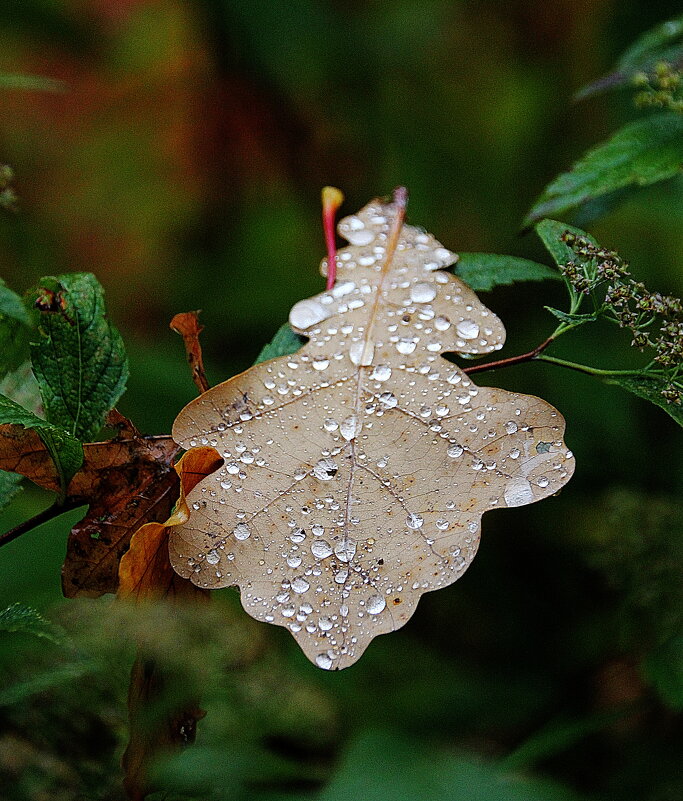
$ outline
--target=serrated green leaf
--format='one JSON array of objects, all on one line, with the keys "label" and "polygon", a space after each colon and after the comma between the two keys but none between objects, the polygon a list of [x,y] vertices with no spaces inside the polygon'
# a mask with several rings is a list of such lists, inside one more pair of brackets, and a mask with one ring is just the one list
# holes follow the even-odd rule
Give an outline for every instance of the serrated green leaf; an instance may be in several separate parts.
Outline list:
[{"label": "serrated green leaf", "polygon": [[23,481],[23,476],[8,471],[0,470],[0,511],[4,510],[11,502],[22,490],[21,482]]},{"label": "serrated green leaf", "polygon": [[29,633],[34,636],[44,638],[58,644],[64,641],[65,637],[64,631],[46,618],[33,608],[20,603],[15,603],[0,612],[0,631]]},{"label": "serrated green leaf", "polygon": [[128,375],[128,363],[121,335],[106,317],[103,289],[94,276],[88,273],[76,273],[61,276],[43,278],[34,296],[40,315],[36,341],[31,343],[32,364],[40,388],[47,420],[66,429],[75,437],[84,441],[90,441],[103,426],[106,416],[124,392]]},{"label": "serrated green leaf", "polygon": [[660,24],[649,30],[636,40],[619,58],[615,70],[584,87],[576,94],[575,99],[580,100],[604,91],[630,84],[635,74],[642,71],[650,72],[658,62],[663,61],[679,65],[683,57],[683,15],[673,19]]},{"label": "serrated green leaf", "polygon": [[0,73],[0,89],[6,89],[32,91],[60,92],[66,90],[66,85],[63,81],[43,76],[23,74]]},{"label": "serrated green leaf", "polygon": [[556,271],[549,267],[523,258],[503,255],[484,253],[460,253],[458,261],[454,269],[455,274],[471,287],[475,292],[482,291],[488,291],[499,285],[510,285],[517,282],[528,281],[557,280],[561,277]]},{"label": "serrated green leaf", "polygon": [[20,296],[7,287],[4,281],[0,280],[0,378],[18,366],[28,355],[28,338],[31,319]]},{"label": "serrated green leaf", "polygon": [[584,238],[596,246],[599,246],[595,239],[581,229],[563,222],[548,219],[544,219],[535,226],[535,231],[557,265],[561,267],[576,259],[576,255],[570,246],[563,241],[564,234],[568,232],[578,237]]},{"label": "serrated green leaf", "polygon": [[677,710],[683,709],[683,635],[669,639],[648,655],[642,666],[646,678],[655,688],[664,702],[670,707]]},{"label": "serrated green leaf", "polygon": [[47,421],[40,418],[5,396],[0,395],[0,424],[8,424],[19,425],[29,429],[35,430],[40,437],[54,462],[60,478],[62,489],[65,490],[70,480],[80,467],[83,460],[83,451],[81,443],[67,431]]},{"label": "serrated green leaf", "polygon": [[558,319],[564,323],[568,323],[575,327],[584,323],[597,321],[598,317],[597,313],[588,313],[584,314],[572,313],[568,313],[549,306],[543,307]]},{"label": "serrated green leaf", "polygon": [[670,402],[660,393],[667,387],[667,382],[660,377],[643,375],[615,376],[604,379],[609,383],[615,384],[637,396],[658,406],[668,413],[679,425],[683,427],[683,404]]},{"label": "serrated green leaf", "polygon": [[98,666],[93,662],[84,661],[76,663],[69,663],[50,667],[47,671],[31,676],[25,680],[3,687],[0,691],[0,708],[22,702],[36,694],[51,690],[65,683],[79,679],[96,671]]},{"label": "serrated green leaf", "polygon": [[524,222],[525,227],[547,216],[565,212],[589,200],[595,199],[624,187],[642,186],[673,177],[681,171],[683,164],[683,116],[675,112],[662,112],[628,124],[615,133],[612,138],[588,151],[569,171],[562,174],[548,185],[531,210]]},{"label": "serrated green leaf", "polygon": [[305,341],[305,339],[294,333],[288,323],[284,323],[278,330],[270,343],[266,344],[262,349],[257,358],[254,364],[258,364],[264,361],[293,353],[299,350]]}]

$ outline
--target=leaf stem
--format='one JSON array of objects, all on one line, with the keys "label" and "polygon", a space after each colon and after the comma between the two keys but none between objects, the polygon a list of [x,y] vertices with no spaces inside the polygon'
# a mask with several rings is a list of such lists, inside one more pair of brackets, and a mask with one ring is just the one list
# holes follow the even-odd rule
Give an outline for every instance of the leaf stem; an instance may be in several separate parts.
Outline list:
[{"label": "leaf stem", "polygon": [[533,358],[577,371],[600,377],[644,375],[644,369],[628,370],[615,370],[596,368],[591,366],[573,362],[544,354],[539,354]]},{"label": "leaf stem", "polygon": [[483,364],[477,365],[464,369],[463,373],[470,374],[511,366],[533,360],[539,358],[540,354],[553,342],[556,335],[554,333],[530,351],[519,355]]},{"label": "leaf stem", "polygon": [[6,532],[0,535],[0,547],[1,547],[18,538],[22,535],[43,524],[83,504],[67,503],[61,504],[57,501],[44,510]]},{"label": "leaf stem", "polygon": [[329,186],[325,186],[322,191],[321,195],[322,203],[322,214],[323,228],[327,252],[327,281],[326,288],[328,291],[333,288],[336,280],[336,251],[335,228],[336,214],[344,199],[344,195],[339,189]]}]

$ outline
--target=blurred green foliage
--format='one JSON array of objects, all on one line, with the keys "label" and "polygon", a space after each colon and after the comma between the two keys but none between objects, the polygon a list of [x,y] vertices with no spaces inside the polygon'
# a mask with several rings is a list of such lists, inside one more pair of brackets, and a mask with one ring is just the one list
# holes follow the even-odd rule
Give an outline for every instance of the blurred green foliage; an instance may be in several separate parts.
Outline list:
[{"label": "blurred green foliage", "polygon": [[[0,216],[3,279],[20,292],[44,274],[92,271],[106,288],[111,319],[124,334],[132,373],[120,407],[146,432],[167,432],[178,409],[195,395],[178,340],[167,328],[173,313],[202,306],[209,377],[214,382],[247,367],[280,326],[293,302],[322,288],[317,265],[323,253],[317,194],[325,183],[343,187],[350,211],[401,182],[411,189],[409,218],[427,226],[448,248],[545,260],[535,237],[518,238],[521,220],[545,185],[594,145],[642,118],[631,89],[570,104],[576,89],[605,73],[642,31],[681,11],[673,2],[485,0],[369,2],[200,0],[14,0],[0,5],[1,74],[46,76],[67,85],[59,95],[5,88],[0,126],[0,160],[13,165],[19,213]],[[240,611],[234,592],[221,591],[203,616],[158,608],[141,615],[102,601],[60,604],[59,571],[69,528],[83,513],[71,512],[0,549],[0,610],[18,602],[58,621],[70,636],[62,645],[19,631],[0,631],[0,782],[7,801],[122,799],[120,760],[126,737],[125,703],[128,674],[136,648],[169,670],[169,705],[200,690],[206,710],[196,745],[158,767],[162,798],[338,801],[358,798],[424,801],[618,798],[624,801],[677,801],[683,794],[681,775],[683,676],[681,573],[683,458],[680,428],[657,408],[591,378],[540,363],[482,375],[481,382],[545,396],[564,413],[578,473],[563,494],[541,505],[486,515],[480,555],[465,576],[449,589],[425,597],[408,627],[375,642],[358,665],[339,675],[317,672],[282,631],[258,625]],[[683,295],[683,182],[680,176],[630,193],[610,193],[569,218],[629,259],[638,278],[668,294]],[[546,281],[495,288],[485,299],[509,328],[505,356],[531,349],[555,328],[543,305],[563,308],[563,286]],[[606,366],[629,350],[627,334],[597,321],[557,344],[557,355]],[[7,529],[49,504],[48,494],[28,488],[1,517]],[[677,47],[679,33],[665,30],[656,47]],[[650,70],[635,48],[631,69]]]}]

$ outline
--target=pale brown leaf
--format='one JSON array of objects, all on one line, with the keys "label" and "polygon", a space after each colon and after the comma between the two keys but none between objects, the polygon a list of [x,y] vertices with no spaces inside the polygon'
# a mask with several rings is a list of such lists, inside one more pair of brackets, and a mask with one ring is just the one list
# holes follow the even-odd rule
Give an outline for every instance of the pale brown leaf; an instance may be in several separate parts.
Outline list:
[{"label": "pale brown leaf", "polygon": [[405,625],[423,593],[448,585],[461,576],[477,552],[482,514],[490,509],[527,504],[557,492],[573,474],[573,458],[562,440],[565,420],[552,406],[535,397],[475,386],[462,370],[442,358],[440,353],[483,354],[499,349],[505,340],[502,323],[461,280],[443,270],[458,259],[427,233],[401,223],[400,208],[374,201],[354,216],[341,220],[338,232],[352,244],[338,253],[338,277],[334,289],[295,304],[289,318],[293,328],[310,340],[297,354],[264,362],[201,395],[179,414],[172,435],[185,449],[210,444],[225,458],[225,466],[189,492],[190,521],[173,529],[170,538],[171,563],[180,574],[207,589],[239,584],[244,608],[256,619],[287,627],[313,662],[324,669],[344,668],[358,659],[373,637]]}]

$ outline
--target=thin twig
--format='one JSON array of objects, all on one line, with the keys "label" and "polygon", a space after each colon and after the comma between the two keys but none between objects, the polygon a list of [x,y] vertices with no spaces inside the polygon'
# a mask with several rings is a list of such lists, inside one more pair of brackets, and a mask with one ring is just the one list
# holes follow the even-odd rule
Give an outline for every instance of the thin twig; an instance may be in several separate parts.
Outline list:
[{"label": "thin twig", "polygon": [[464,373],[471,374],[511,366],[533,360],[536,358],[553,342],[555,337],[551,336],[530,351],[519,355],[462,369]]},{"label": "thin twig", "polygon": [[65,504],[53,503],[51,506],[6,532],[0,536],[0,547],[5,545],[33,529],[75,508],[80,504],[67,503]]}]

